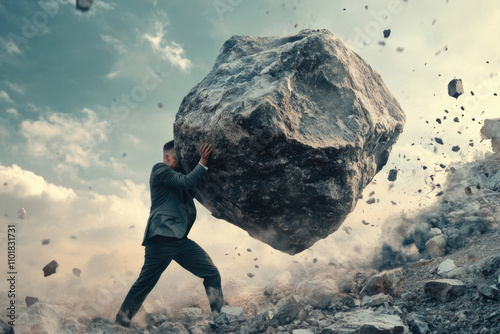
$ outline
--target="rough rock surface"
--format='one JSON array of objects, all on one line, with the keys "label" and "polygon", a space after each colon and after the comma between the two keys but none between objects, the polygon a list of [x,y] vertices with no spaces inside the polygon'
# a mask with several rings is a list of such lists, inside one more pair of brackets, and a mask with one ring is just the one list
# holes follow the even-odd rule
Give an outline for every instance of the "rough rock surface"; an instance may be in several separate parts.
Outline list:
[{"label": "rough rock surface", "polygon": [[304,30],[295,35],[280,37],[234,36],[224,43],[212,69],[206,77],[188,93],[181,103],[174,126],[177,159],[188,173],[199,161],[199,142],[211,142],[215,148],[208,165],[209,173],[195,189],[196,197],[215,217],[223,219],[244,229],[253,237],[289,254],[295,254],[308,248],[318,240],[335,232],[353,209],[363,189],[386,163],[392,147],[402,130],[405,120],[405,115],[379,75],[364,61],[327,30]]},{"label": "rough rock surface", "polygon": [[495,152],[500,152],[500,118],[496,118],[498,119],[486,119],[482,128],[481,129],[481,135],[483,139],[491,139],[492,150]]},{"label": "rough rock surface", "polygon": [[27,311],[20,314],[16,322],[15,329],[15,333],[28,333],[47,334],[58,333],[60,330],[65,320],[65,313],[63,308],[58,306],[39,302],[30,306]]},{"label": "rough rock surface", "polygon": [[437,280],[432,280],[425,283],[424,288],[425,293],[429,298],[437,300],[445,301],[449,301],[457,298],[465,293],[466,287],[464,283],[458,280],[452,279],[439,279]]},{"label": "rough rock surface", "polygon": [[406,325],[404,324],[399,316],[395,315],[380,314],[371,310],[358,310],[356,311],[336,314],[337,321],[332,325],[322,330],[321,334],[350,333],[392,333],[396,334],[403,333],[410,333]]}]

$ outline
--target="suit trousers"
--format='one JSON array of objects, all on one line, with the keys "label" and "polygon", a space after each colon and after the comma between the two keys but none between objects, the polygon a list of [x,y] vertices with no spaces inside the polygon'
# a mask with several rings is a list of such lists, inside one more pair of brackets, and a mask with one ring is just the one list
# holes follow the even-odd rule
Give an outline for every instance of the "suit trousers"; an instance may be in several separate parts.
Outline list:
[{"label": "suit trousers", "polygon": [[125,298],[117,315],[117,319],[123,319],[128,322],[133,318],[150,292],[155,286],[161,275],[173,259],[178,264],[198,277],[203,278],[203,282],[212,312],[216,311],[220,313],[223,303],[223,298],[221,286],[221,278],[218,270],[206,252],[195,242],[185,237],[181,239],[160,237],[153,237],[146,243],[145,252],[145,261],[137,280],[132,286]]}]

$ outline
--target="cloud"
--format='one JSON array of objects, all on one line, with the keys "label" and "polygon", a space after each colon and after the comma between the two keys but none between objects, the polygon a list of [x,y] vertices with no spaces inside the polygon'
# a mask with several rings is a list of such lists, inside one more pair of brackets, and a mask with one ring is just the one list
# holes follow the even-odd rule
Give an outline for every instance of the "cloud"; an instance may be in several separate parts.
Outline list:
[{"label": "cloud", "polygon": [[4,101],[10,103],[14,103],[10,98],[7,92],[3,90],[1,90],[0,93],[0,101]]},{"label": "cloud", "polygon": [[106,75],[106,78],[111,79],[119,75],[121,71],[114,71],[116,72],[111,72]]},{"label": "cloud", "polygon": [[15,164],[10,167],[0,165],[0,179],[7,184],[0,187],[0,194],[8,194],[16,198],[35,197],[41,197],[53,202],[70,201],[74,200],[76,196],[75,192],[71,189],[49,183],[42,177],[30,171],[21,170],[23,169]]},{"label": "cloud", "polygon": [[175,66],[179,67],[181,70],[185,71],[189,70],[192,64],[190,60],[183,56],[184,50],[181,45],[173,41],[169,43],[166,41],[164,39],[166,33],[165,30],[166,23],[162,22],[157,19],[154,24],[155,28],[154,27],[155,32],[152,34],[144,34],[143,37],[148,41],[149,41],[152,47],[155,51],[159,52],[162,58],[168,61]]},{"label": "cloud", "polygon": [[14,108],[8,108],[7,110],[6,108],[6,112],[15,116],[18,116],[18,111]]},{"label": "cloud", "polygon": [[[1,124],[0,125],[0,138],[3,139],[8,138],[9,136],[9,132],[5,126]],[[2,120],[1,117],[0,120]]]},{"label": "cloud", "polygon": [[126,52],[126,48],[124,43],[117,39],[109,35],[101,35],[102,40],[111,46],[120,54],[125,54]]},{"label": "cloud", "polygon": [[95,112],[89,109],[85,109],[81,112],[86,115],[86,118],[79,119],[74,116],[60,113],[50,112],[46,118],[42,117],[38,120],[26,120],[21,123],[20,130],[21,134],[27,139],[28,152],[35,157],[44,157],[50,159],[55,159],[62,158],[65,163],[79,167],[87,168],[91,166],[105,166],[106,164],[100,157],[98,146],[107,141],[108,139],[107,135],[113,130],[107,121],[100,121]]},{"label": "cloud", "polygon": [[22,52],[16,44],[9,40],[3,37],[0,37],[0,46],[6,50],[9,54],[14,55],[18,54],[22,54]]},{"label": "cloud", "polygon": [[2,81],[12,90],[20,94],[24,94],[24,88],[18,84],[12,83],[6,80]]}]

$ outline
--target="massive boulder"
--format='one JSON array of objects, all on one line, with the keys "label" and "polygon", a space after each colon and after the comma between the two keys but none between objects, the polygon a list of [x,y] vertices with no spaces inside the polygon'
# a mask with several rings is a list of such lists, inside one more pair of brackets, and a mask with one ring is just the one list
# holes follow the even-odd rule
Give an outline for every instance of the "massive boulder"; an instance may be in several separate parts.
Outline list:
[{"label": "massive boulder", "polygon": [[301,252],[338,229],[346,217],[354,208],[363,189],[386,163],[391,149],[403,128],[405,116],[398,103],[375,71],[328,30],[304,30],[295,35],[279,37],[234,36],[224,43],[212,69],[204,79],[191,90],[181,103],[174,126],[177,159],[187,174],[199,161],[199,146],[201,142],[210,142],[215,148],[208,164],[209,173],[195,189],[196,197],[215,217],[223,219],[244,229],[253,237],[289,254]]}]

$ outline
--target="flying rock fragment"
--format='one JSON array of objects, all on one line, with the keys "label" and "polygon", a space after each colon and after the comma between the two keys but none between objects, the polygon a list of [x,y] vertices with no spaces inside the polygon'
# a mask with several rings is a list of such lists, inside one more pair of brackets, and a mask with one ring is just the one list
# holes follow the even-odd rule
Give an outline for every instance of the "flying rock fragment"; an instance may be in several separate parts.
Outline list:
[{"label": "flying rock fragment", "polygon": [[252,273],[247,273],[247,276],[250,278],[252,278],[256,276]]},{"label": "flying rock fragment", "polygon": [[43,239],[42,241],[42,245],[48,245],[50,243],[50,239]]},{"label": "flying rock fragment", "polygon": [[389,171],[388,180],[392,182],[393,182],[397,180],[397,173],[398,173],[397,169],[392,169]]},{"label": "flying rock fragment", "polygon": [[94,1],[95,0],[77,0],[76,3],[76,7],[78,10],[85,11],[85,12],[89,10],[90,10],[91,7]]},{"label": "flying rock fragment", "polygon": [[464,93],[464,91],[462,81],[461,79],[454,79],[450,81],[448,85],[448,92],[449,96],[453,97],[457,99],[458,97]]},{"label": "flying rock fragment", "polygon": [[77,268],[73,268],[72,271],[75,276],[80,277],[81,273],[81,270]]},{"label": "flying rock fragment", "polygon": [[49,263],[43,268],[44,276],[45,277],[49,276],[56,273],[56,269],[59,265],[58,264],[55,260],[53,260]]},{"label": "flying rock fragment", "polygon": [[389,29],[387,29],[383,31],[384,38],[388,38],[390,36],[391,32],[391,30]]},{"label": "flying rock fragment", "polygon": [[26,306],[29,308],[32,305],[38,302],[38,298],[36,297],[27,296],[25,299]]},{"label": "flying rock fragment", "polygon": [[18,210],[18,219],[23,219],[23,221],[26,217],[26,210],[24,208],[20,208],[22,209]]},{"label": "flying rock fragment", "polygon": [[452,149],[453,152],[457,152],[461,149],[460,148],[457,144],[457,146],[453,146]]}]

